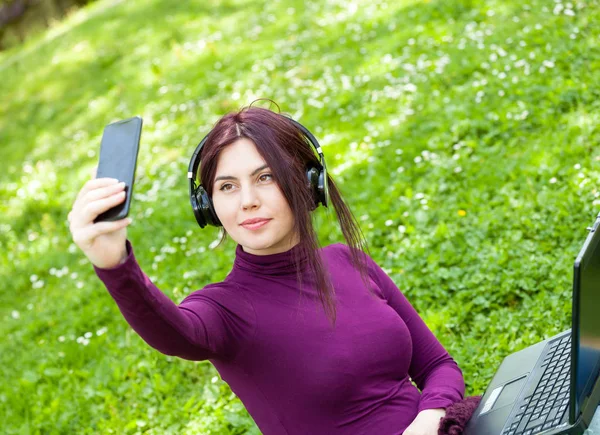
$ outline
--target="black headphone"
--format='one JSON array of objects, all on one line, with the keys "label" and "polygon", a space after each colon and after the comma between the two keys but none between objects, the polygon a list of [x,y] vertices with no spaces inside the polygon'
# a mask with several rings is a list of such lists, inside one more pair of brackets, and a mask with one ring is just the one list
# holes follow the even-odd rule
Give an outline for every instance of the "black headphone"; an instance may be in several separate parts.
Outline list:
[{"label": "black headphone", "polygon": [[[196,174],[200,164],[200,160],[199,156],[209,134],[202,139],[192,156],[188,169],[188,175],[190,190],[190,199],[194,215],[200,227],[204,228],[207,224],[221,228],[222,224],[218,218],[211,199],[202,185],[196,186],[194,174]],[[318,154],[320,159],[320,168],[310,163],[306,170],[307,179],[312,190],[315,204],[313,210],[321,204],[326,207],[328,206],[328,195],[327,173],[324,156],[321,148],[315,137],[302,125],[289,117],[284,117],[289,120],[297,126],[308,139]]]}]

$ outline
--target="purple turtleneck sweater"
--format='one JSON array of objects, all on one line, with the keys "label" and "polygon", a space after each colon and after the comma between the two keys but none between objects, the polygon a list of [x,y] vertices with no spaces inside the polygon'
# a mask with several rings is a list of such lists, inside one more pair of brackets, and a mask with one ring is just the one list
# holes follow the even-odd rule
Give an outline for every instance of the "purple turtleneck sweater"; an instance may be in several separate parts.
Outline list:
[{"label": "purple turtleneck sweater", "polygon": [[126,240],[128,256],[124,263],[112,269],[94,268],[129,324],[148,344],[162,353],[190,360],[209,360],[243,403],[264,435],[316,435],[361,434],[400,435],[422,409],[445,408],[464,397],[464,381],[460,369],[387,274],[367,254],[368,273],[375,295],[369,292],[356,269],[351,264],[349,247],[341,243],[319,249],[334,286],[337,302],[337,320],[334,328],[324,313],[312,278],[303,278],[303,291],[298,288],[293,257],[298,245],[286,252],[262,256],[247,253],[238,244],[233,268],[222,282],[210,284],[188,296],[178,305],[161,292],[141,269],[135,258],[131,242]]}]

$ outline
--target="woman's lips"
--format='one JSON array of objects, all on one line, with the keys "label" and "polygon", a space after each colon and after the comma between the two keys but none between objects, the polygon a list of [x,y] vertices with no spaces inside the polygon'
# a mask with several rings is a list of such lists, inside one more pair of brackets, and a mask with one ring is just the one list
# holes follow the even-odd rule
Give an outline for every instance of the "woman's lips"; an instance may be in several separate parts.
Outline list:
[{"label": "woman's lips", "polygon": [[261,228],[271,221],[269,220],[271,219],[267,220],[266,220],[251,224],[247,224],[241,225],[245,228],[251,230],[255,230]]}]

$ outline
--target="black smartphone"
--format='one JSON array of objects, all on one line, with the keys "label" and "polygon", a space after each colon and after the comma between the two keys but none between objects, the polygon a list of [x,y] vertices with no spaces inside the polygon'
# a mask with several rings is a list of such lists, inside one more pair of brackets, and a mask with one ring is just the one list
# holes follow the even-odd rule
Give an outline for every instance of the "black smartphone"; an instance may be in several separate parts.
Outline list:
[{"label": "black smartphone", "polygon": [[104,130],[100,147],[99,161],[97,169],[96,178],[113,178],[126,182],[126,199],[121,203],[97,216],[93,223],[104,221],[115,221],[127,217],[129,212],[134,183],[142,126],[142,118],[138,116],[108,124]]}]

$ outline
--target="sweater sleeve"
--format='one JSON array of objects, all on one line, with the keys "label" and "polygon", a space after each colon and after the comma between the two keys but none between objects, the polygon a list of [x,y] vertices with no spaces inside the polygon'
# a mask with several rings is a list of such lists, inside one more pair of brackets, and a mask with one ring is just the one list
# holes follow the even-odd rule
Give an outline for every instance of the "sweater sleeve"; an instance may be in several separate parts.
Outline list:
[{"label": "sweater sleeve", "polygon": [[462,372],[454,360],[444,348],[393,281],[374,260],[365,255],[370,275],[380,289],[385,300],[400,316],[406,324],[410,332],[413,345],[412,359],[409,368],[409,375],[421,391],[421,398],[419,403],[418,412],[426,409],[445,408],[462,399],[464,395],[465,387]]},{"label": "sweater sleeve", "polygon": [[256,322],[253,307],[243,293],[225,283],[211,284],[189,295],[178,306],[158,289],[141,269],[135,257],[131,243],[127,239],[126,246],[128,255],[124,263],[109,269],[93,267],[97,275],[104,284],[126,320],[147,344],[164,354],[176,356],[190,360],[221,359],[226,360],[233,358],[251,335]]}]

